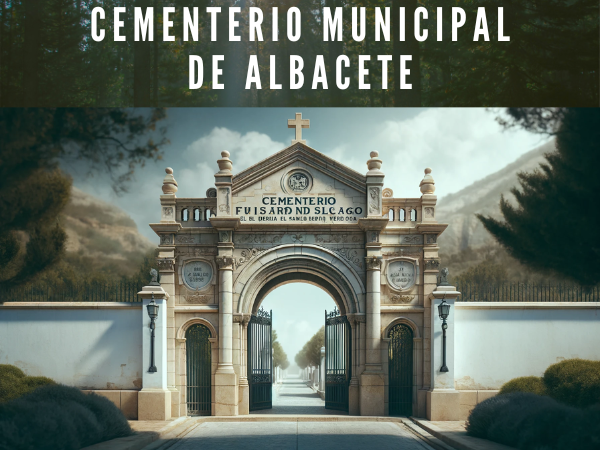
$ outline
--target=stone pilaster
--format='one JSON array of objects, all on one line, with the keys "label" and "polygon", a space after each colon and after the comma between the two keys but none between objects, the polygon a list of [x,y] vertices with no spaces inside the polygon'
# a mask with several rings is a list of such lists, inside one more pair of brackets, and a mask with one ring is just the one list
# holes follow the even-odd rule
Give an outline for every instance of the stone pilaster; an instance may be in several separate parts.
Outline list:
[{"label": "stone pilaster", "polygon": [[[167,378],[167,302],[169,295],[159,284],[146,286],[137,294],[143,299],[143,307],[141,313],[143,366],[142,367],[142,389],[138,395],[138,420],[169,420],[171,416],[171,392],[168,386]],[[158,307],[158,315],[155,321],[154,360],[155,372],[150,372],[151,360],[151,320],[147,311],[147,306],[153,298]]]},{"label": "stone pilaster", "polygon": [[[431,389],[427,393],[427,418],[434,421],[439,420],[449,421],[460,420],[460,393],[455,389],[454,376],[454,332],[455,300],[461,294],[452,286],[439,286],[428,296],[431,303],[431,328],[432,332],[431,347]],[[447,319],[446,342],[446,360],[447,372],[440,372],[443,362],[443,344],[442,321],[438,313],[438,306],[444,299],[450,306],[450,311]]]}]

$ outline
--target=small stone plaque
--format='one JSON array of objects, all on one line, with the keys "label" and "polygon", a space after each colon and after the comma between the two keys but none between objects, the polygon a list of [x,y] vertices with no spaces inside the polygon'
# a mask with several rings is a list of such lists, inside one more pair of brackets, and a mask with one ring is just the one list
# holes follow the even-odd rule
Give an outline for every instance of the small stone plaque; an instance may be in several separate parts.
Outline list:
[{"label": "small stone plaque", "polygon": [[183,278],[186,285],[193,290],[198,290],[207,286],[212,279],[213,271],[212,265],[204,261],[191,261],[186,263],[183,268]]},{"label": "small stone plaque", "polygon": [[388,265],[387,272],[387,279],[389,284],[394,288],[400,290],[404,290],[408,289],[414,285],[416,280],[416,267],[412,262],[406,261],[393,261]]}]

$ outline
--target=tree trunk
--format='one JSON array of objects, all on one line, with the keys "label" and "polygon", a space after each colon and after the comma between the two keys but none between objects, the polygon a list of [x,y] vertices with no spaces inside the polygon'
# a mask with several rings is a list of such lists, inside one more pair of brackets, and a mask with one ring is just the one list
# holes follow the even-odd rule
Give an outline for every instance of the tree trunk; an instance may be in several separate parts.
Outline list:
[{"label": "tree trunk", "polygon": [[[393,43],[394,79],[395,83],[394,90],[394,103],[396,107],[402,106],[417,107],[421,106],[420,47],[414,36],[414,12],[417,7],[417,0],[392,0],[392,11]],[[410,70],[410,75],[406,77],[406,83],[412,85],[412,89],[400,90],[400,55],[412,55],[412,60],[406,62],[406,68]],[[400,43],[399,39],[399,7],[405,7],[405,41]]]},{"label": "tree trunk", "polygon": [[40,0],[27,0],[25,3],[25,10],[24,31],[25,35],[24,42],[23,86],[24,90],[23,102],[24,106],[38,106],[38,76],[39,66],[40,44],[41,14],[41,4]]},{"label": "tree trunk", "polygon": [[[133,44],[134,53],[133,96],[133,102],[135,107],[148,107],[152,105],[151,98],[151,77],[152,73],[151,62],[152,43],[148,39],[148,35],[146,35],[146,41],[139,40]],[[135,0],[135,6],[142,8],[143,13],[146,13],[146,8],[150,6],[150,0]],[[159,36],[154,36],[155,41]]]}]

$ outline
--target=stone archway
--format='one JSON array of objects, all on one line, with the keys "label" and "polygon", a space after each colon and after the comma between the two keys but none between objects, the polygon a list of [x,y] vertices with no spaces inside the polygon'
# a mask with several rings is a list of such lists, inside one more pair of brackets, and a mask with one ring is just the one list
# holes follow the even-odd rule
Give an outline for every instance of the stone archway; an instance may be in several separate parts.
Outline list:
[{"label": "stone archway", "polygon": [[233,298],[237,305],[237,314],[250,314],[256,311],[268,293],[281,285],[291,282],[304,282],[318,286],[327,292],[333,299],[342,313],[347,315],[364,314],[365,290],[364,282],[353,268],[335,253],[323,247],[315,245],[301,245],[294,244],[280,246],[267,250],[248,264],[234,282],[233,291]]},{"label": "stone archway", "polygon": [[[248,317],[257,312],[262,302],[269,293],[278,287],[293,282],[302,282],[314,285],[326,291],[333,299],[342,315],[347,316],[352,328],[352,369],[351,374],[360,373],[364,367],[364,358],[360,354],[360,349],[364,347],[365,327],[365,301],[366,293],[364,281],[352,267],[333,251],[317,245],[292,244],[279,246],[265,251],[251,261],[241,272],[233,284],[233,299],[237,306],[236,310],[238,317]],[[247,319],[242,319],[239,328],[240,345],[240,359],[244,390],[247,385],[248,368],[246,362],[248,344]],[[358,379],[353,375],[349,393],[350,411],[354,414],[358,414]],[[241,405],[241,410],[246,411],[246,405]]]}]

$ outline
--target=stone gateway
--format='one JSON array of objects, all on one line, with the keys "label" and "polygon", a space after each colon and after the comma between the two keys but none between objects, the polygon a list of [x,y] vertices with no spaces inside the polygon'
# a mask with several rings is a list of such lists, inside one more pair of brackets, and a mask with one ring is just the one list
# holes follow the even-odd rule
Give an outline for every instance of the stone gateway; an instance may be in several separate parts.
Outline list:
[{"label": "stone gateway", "polygon": [[[167,168],[160,200],[160,222],[149,224],[159,237],[160,288],[145,288],[139,295],[165,298],[156,327],[166,326],[164,347],[157,343],[158,361],[165,360],[164,376],[157,382],[148,383],[146,373],[139,403],[150,402],[161,418],[197,413],[223,416],[242,415],[260,406],[252,401],[251,387],[265,381],[270,366],[262,364],[266,347],[256,348],[248,326],[269,320],[258,314],[262,300],[279,285],[292,282],[306,282],[320,287],[330,295],[339,309],[328,319],[328,333],[338,333],[342,337],[336,369],[344,377],[325,376],[337,399],[325,399],[351,415],[413,415],[432,418],[449,418],[447,410],[458,409],[458,392],[454,390],[453,367],[446,373],[440,373],[441,343],[437,306],[443,299],[452,305],[459,293],[451,286],[437,286],[439,267],[437,239],[447,226],[435,220],[436,197],[433,176],[428,168],[420,185],[421,197],[397,199],[385,185],[381,159],[375,150],[370,153],[365,174],[357,172],[307,146],[300,132],[310,124],[298,114],[289,126],[297,131],[292,145],[253,166],[236,173],[228,151],[221,152],[214,184],[203,198],[177,198],[178,186],[171,168]],[[452,357],[453,321],[448,319],[448,356]]]}]

